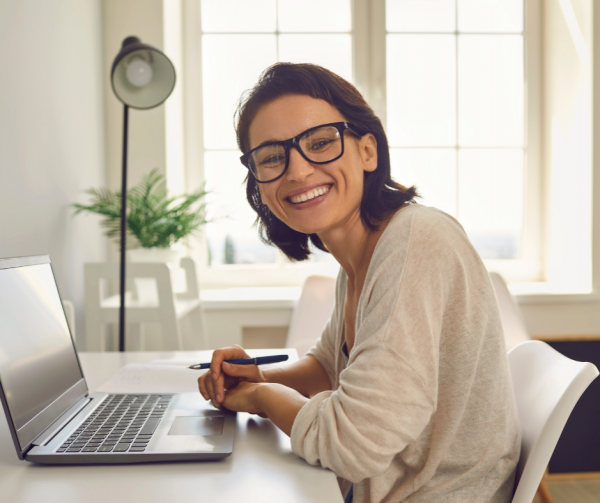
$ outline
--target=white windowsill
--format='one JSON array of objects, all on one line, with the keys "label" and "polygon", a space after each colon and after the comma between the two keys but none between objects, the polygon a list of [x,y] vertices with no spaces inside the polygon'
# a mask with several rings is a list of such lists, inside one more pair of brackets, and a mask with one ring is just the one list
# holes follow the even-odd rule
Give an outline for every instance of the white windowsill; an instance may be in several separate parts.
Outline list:
[{"label": "white windowsill", "polygon": [[[209,311],[226,310],[285,309],[294,309],[301,293],[301,287],[242,287],[240,288],[206,289],[201,291],[201,298],[205,310]],[[510,283],[509,288],[521,304],[566,303],[587,303],[600,302],[600,294],[592,292],[568,292],[554,288],[549,283]]]},{"label": "white windowsill", "polygon": [[559,285],[553,285],[552,283],[540,282],[523,283],[509,283],[508,286],[510,291],[517,299],[520,304],[566,303],[591,303],[600,301],[600,294],[597,292],[577,290],[575,289],[569,290]]},{"label": "white windowsill", "polygon": [[301,287],[243,287],[241,288],[207,289],[201,291],[201,299],[205,310],[209,311],[214,310],[235,310],[258,309],[293,309],[295,306],[301,294]]}]

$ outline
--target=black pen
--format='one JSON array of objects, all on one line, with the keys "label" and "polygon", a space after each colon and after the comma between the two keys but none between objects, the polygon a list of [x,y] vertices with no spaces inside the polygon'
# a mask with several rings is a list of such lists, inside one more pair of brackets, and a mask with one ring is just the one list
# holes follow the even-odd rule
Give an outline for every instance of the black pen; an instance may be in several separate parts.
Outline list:
[{"label": "black pen", "polygon": [[[226,360],[225,362],[232,364],[239,365],[258,365],[265,364],[282,362],[288,360],[289,356],[287,355],[275,355],[271,356],[267,356],[251,358],[241,359]],[[209,369],[211,364],[209,363],[201,363],[187,367],[190,369],[198,370],[199,369]]]}]

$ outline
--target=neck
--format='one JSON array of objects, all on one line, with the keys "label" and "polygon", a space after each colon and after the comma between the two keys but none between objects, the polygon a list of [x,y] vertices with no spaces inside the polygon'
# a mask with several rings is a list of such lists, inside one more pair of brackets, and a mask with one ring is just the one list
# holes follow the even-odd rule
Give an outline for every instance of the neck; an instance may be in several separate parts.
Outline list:
[{"label": "neck", "polygon": [[361,212],[357,211],[345,222],[341,225],[318,234],[321,240],[346,273],[349,283],[354,284],[357,278],[364,278],[370,262],[375,247],[389,220],[382,221],[377,230],[372,231],[366,227],[360,217]]}]

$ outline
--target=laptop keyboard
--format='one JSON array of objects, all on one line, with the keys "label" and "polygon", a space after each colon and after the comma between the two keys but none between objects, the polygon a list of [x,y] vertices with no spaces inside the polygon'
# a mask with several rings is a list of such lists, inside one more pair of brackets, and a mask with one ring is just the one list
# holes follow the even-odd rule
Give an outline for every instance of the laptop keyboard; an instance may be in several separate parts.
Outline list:
[{"label": "laptop keyboard", "polygon": [[148,444],[152,436],[171,400],[174,395],[133,395],[115,394],[109,396],[73,433],[57,450],[58,453],[72,453],[143,452]]}]

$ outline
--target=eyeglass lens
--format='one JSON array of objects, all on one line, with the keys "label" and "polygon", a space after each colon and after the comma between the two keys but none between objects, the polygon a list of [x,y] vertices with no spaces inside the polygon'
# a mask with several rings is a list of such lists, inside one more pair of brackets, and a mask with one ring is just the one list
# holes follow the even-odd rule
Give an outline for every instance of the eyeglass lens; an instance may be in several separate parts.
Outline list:
[{"label": "eyeglass lens", "polygon": [[[306,132],[298,141],[298,145],[302,152],[309,160],[320,163],[325,163],[333,160],[342,153],[342,141],[339,130],[333,126],[327,126]],[[264,182],[272,180],[280,176],[285,169],[287,160],[287,154],[286,149],[281,145],[274,144],[267,145],[254,151],[250,156],[249,165],[255,177],[260,181]]]}]

